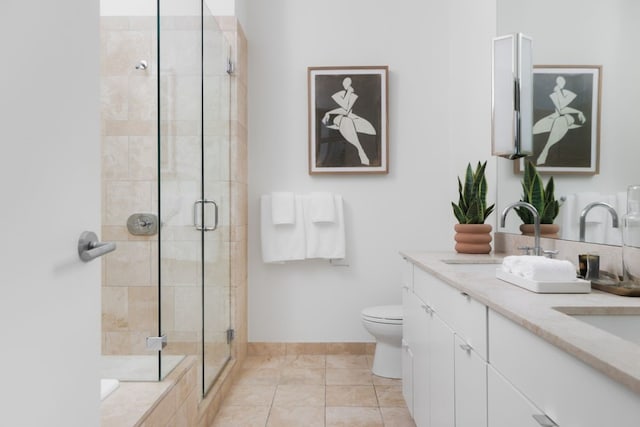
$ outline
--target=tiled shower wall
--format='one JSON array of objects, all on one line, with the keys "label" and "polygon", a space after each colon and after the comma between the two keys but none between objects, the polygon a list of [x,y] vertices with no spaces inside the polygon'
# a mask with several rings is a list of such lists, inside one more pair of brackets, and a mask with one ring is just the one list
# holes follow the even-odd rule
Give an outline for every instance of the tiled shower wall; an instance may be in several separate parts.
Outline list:
[{"label": "tiled shower wall", "polygon": [[[149,354],[144,347],[145,337],[156,334],[158,322],[158,255],[157,236],[148,237],[132,236],[126,229],[126,218],[134,212],[157,212],[156,83],[156,17],[101,17],[101,41],[102,121],[103,215],[102,240],[117,242],[118,250],[103,259],[103,324],[103,354]],[[220,171],[230,177],[219,186],[224,187],[223,197],[230,208],[221,218],[223,240],[214,243],[217,249],[228,250],[230,258],[224,257],[225,267],[215,266],[218,276],[226,276],[231,285],[231,320],[237,336],[232,352],[236,358],[242,358],[246,352],[246,235],[247,211],[246,62],[246,41],[234,18],[224,17],[218,21],[235,55],[236,73],[229,82],[230,98],[229,116],[216,118],[226,120],[226,139],[231,145],[220,151],[219,156],[228,156],[228,169]],[[199,310],[199,293],[185,285],[185,277],[193,275],[193,265],[184,266],[179,262],[163,266],[163,310],[163,328],[171,328],[176,338],[185,337],[167,348],[170,352],[193,353],[198,336],[189,335],[187,330],[193,326],[193,313]],[[172,160],[175,167],[190,167],[193,150],[189,143],[199,139],[199,126],[182,116],[170,121],[163,117],[162,131],[165,141],[171,141],[182,149]],[[186,18],[169,22],[185,42],[183,49],[194,49],[193,36],[200,28],[200,21]],[[161,101],[183,111],[190,108],[179,103],[198,101],[197,95]],[[205,120],[205,136],[220,133],[210,121]],[[135,69],[135,65],[144,58],[150,67],[144,71]],[[167,165],[162,163],[164,181]],[[180,234],[178,228],[166,232]],[[199,173],[199,163],[192,168]],[[180,243],[173,247],[179,251]]]},{"label": "tiled shower wall", "polygon": [[[156,20],[152,17],[101,17],[101,86],[102,146],[102,240],[116,242],[117,250],[103,259],[102,296],[102,354],[148,354],[145,349],[145,338],[156,334],[158,325],[157,257],[158,253],[157,236],[143,237],[129,234],[126,228],[127,217],[133,213],[157,213],[157,115],[156,88],[157,81],[156,58]],[[145,59],[150,67],[146,70],[136,70],[135,65]]]}]

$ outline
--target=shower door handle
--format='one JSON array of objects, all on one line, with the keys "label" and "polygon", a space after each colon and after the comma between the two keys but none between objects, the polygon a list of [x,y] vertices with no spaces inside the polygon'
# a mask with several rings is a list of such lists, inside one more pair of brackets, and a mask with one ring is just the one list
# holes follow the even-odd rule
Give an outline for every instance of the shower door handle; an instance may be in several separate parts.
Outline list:
[{"label": "shower door handle", "polygon": [[[218,211],[218,205],[214,201],[203,199],[205,200],[197,200],[194,204],[194,227],[199,231],[213,231],[217,229],[218,225],[219,218]],[[214,209],[214,224],[212,227],[204,225],[204,211],[207,204],[213,205]],[[198,212],[198,205],[202,206],[200,210],[201,214],[199,217]]]}]

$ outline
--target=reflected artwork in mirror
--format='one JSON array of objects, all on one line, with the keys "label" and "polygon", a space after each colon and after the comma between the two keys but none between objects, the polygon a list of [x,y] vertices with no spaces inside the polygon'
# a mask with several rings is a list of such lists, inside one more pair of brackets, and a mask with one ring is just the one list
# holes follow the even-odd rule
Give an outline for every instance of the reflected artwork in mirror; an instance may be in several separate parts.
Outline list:
[{"label": "reflected artwork in mirror", "polygon": [[[598,172],[569,173],[556,168],[546,172],[544,163],[540,165],[540,172],[554,175],[556,197],[561,200],[560,212],[555,222],[560,226],[559,238],[578,241],[580,214],[584,207],[594,202],[606,203],[614,207],[620,218],[627,213],[626,190],[628,185],[640,182],[638,133],[634,125],[640,112],[640,86],[634,72],[640,65],[640,58],[635,54],[640,36],[640,3],[623,0],[602,1],[594,0],[541,0],[534,2],[523,0],[497,0],[497,36],[519,32],[530,35],[535,42],[533,53],[533,67],[548,64],[558,64],[582,67],[586,64],[597,64],[601,69],[599,154]],[[517,172],[516,161],[497,158],[496,210],[500,211],[509,204],[520,199],[522,191],[520,183],[522,173]],[[585,225],[585,242],[622,245],[621,229],[612,227],[610,215],[606,209],[597,209],[590,212]],[[497,227],[497,231],[520,234],[519,227],[521,220],[514,216],[509,218],[504,227]],[[551,160],[554,148],[550,147],[547,159]],[[580,122],[580,117],[576,112],[573,123]],[[568,134],[577,130],[569,129]]]}]

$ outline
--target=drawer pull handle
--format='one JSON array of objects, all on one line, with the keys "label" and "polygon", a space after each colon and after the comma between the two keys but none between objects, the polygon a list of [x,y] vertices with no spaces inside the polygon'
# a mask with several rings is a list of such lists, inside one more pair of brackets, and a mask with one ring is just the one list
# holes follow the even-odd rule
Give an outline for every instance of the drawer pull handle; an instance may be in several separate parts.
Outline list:
[{"label": "drawer pull handle", "polygon": [[465,292],[460,292],[461,295],[465,297],[469,297],[469,294]]},{"label": "drawer pull handle", "polygon": [[537,414],[532,417],[537,421],[540,426],[545,427],[558,427],[558,425],[547,416],[545,415],[539,415]]},{"label": "drawer pull handle", "polygon": [[424,310],[426,313],[430,315],[434,313],[434,311],[430,306],[423,304],[421,306]]},{"label": "drawer pull handle", "polygon": [[472,346],[466,343],[464,344],[460,344],[459,346],[460,348],[468,353],[470,353],[470,352],[473,348]]}]

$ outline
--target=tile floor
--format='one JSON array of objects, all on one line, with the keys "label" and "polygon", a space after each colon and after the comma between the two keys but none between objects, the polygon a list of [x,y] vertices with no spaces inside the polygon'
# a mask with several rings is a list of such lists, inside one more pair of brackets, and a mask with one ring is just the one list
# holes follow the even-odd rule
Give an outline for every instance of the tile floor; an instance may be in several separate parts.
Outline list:
[{"label": "tile floor", "polygon": [[254,426],[267,427],[335,427],[339,426],[350,427],[415,427],[403,400],[401,381],[377,377],[371,373],[372,355],[287,355],[283,356],[248,356],[236,382],[224,402],[214,422],[213,427],[250,427]]}]

